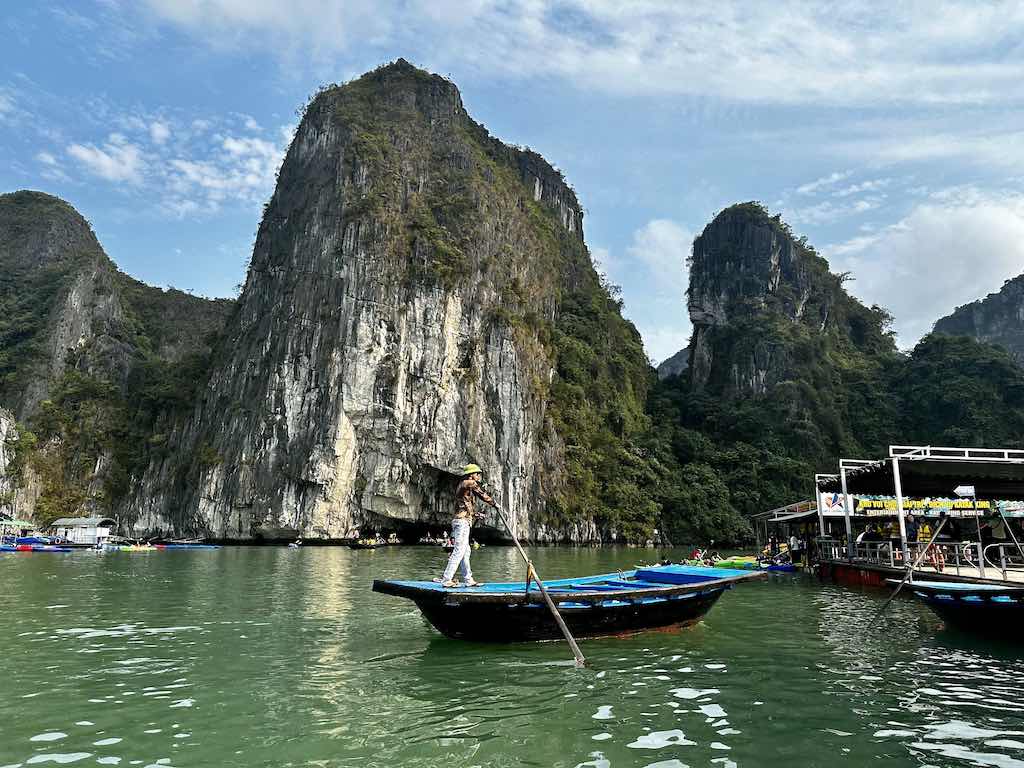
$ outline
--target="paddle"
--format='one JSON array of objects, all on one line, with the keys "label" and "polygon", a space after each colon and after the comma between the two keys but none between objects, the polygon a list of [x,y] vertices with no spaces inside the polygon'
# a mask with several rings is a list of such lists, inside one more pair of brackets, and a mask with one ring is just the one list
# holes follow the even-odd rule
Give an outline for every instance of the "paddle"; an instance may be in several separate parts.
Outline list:
[{"label": "paddle", "polygon": [[879,619],[888,606],[912,576],[913,572],[920,564],[927,555],[942,529],[948,520],[948,518],[943,518],[926,547],[909,569],[907,574],[897,587],[885,602],[872,621],[871,626]]},{"label": "paddle", "polygon": [[511,537],[514,544],[527,566],[527,577],[526,588],[529,593],[531,577],[537,584],[546,603],[548,608],[570,647],[575,657],[576,667],[585,667],[586,661],[570,631],[549,595],[540,577],[519,541],[500,507],[492,505]]}]

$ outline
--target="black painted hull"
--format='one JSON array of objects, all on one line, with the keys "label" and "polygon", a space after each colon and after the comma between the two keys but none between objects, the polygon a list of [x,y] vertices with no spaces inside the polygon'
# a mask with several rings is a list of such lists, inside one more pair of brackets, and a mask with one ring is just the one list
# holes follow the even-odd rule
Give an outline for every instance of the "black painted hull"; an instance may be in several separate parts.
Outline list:
[{"label": "black painted hull", "polygon": [[[424,616],[436,629],[449,638],[481,642],[524,642],[562,639],[562,635],[549,610],[543,603],[465,603],[452,605],[440,600],[417,600],[417,604]],[[597,637],[618,635],[687,625],[700,621],[726,589],[717,588],[706,592],[667,598],[663,601],[612,606],[560,607],[560,612],[573,635],[577,637]]]},{"label": "black painted hull", "polygon": [[971,604],[958,601],[943,601],[934,599],[922,598],[923,602],[948,624],[966,630],[991,635],[1012,636],[1021,637],[1021,632],[1024,628],[1024,609],[1020,605],[980,604]]}]

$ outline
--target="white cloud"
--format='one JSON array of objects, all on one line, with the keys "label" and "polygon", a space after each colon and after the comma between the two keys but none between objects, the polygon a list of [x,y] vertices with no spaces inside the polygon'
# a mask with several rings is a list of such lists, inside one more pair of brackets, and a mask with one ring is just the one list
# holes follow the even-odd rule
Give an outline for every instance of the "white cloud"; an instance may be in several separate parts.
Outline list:
[{"label": "white cloud", "polygon": [[[688,322],[684,323],[663,325],[640,323],[637,327],[643,339],[646,352],[655,366],[670,357],[683,348],[689,343],[691,328]],[[685,306],[682,311],[685,315]]]},{"label": "white cloud", "polygon": [[691,329],[686,304],[685,292],[688,285],[687,259],[692,249],[693,233],[678,222],[667,219],[653,219],[635,231],[623,257],[617,257],[604,248],[591,249],[597,267],[606,272],[613,281],[623,283],[626,314],[634,321],[644,341],[646,351],[652,360],[659,361],[669,357],[687,344]]},{"label": "white cloud", "polygon": [[278,144],[253,136],[216,135],[206,147],[196,147],[195,156],[169,158],[167,170],[168,188],[162,206],[171,215],[181,217],[202,211],[217,211],[225,201],[232,200],[258,204],[264,202],[272,192],[276,179],[276,174],[287,148],[282,130],[282,142]]},{"label": "white cloud", "polygon": [[273,0],[145,0],[145,4],[154,15],[203,37],[217,48],[251,45],[253,35],[260,35],[276,43],[274,50],[285,55],[292,55],[303,49],[307,55],[316,56],[345,49],[355,41],[368,42],[387,37],[393,30],[390,19],[397,17],[375,0],[292,0],[286,3]]},{"label": "white cloud", "polygon": [[515,77],[560,76],[579,86],[621,93],[669,93],[719,97],[730,101],[853,105],[907,103],[942,105],[1019,103],[1024,97],[1024,63],[1013,52],[1024,34],[1024,5],[1002,1],[983,5],[969,0],[910,0],[898,4],[856,0],[840,4],[817,0],[781,0],[777,2],[702,0],[678,3],[644,0],[624,4],[618,0],[527,0],[512,5],[485,0],[458,3],[433,0],[293,0],[285,4],[270,0],[145,0],[151,15],[201,38],[214,47],[261,44],[291,62],[301,56],[336,57],[350,52],[356,43],[383,51],[406,51],[441,71],[463,69]]},{"label": "white cloud", "polygon": [[43,167],[41,174],[44,178],[54,181],[63,182],[69,181],[69,178],[65,172],[59,160],[51,152],[41,151],[36,155],[36,159]]},{"label": "white cloud", "polygon": [[822,249],[836,270],[850,270],[855,280],[848,288],[867,302],[879,304],[892,311],[901,346],[911,345],[931,329],[933,323],[959,305],[978,299],[999,288],[1005,280],[1024,272],[1024,193],[987,194],[969,187],[944,192],[918,205],[900,222],[874,233],[857,236],[845,242]]},{"label": "white cloud", "polygon": [[159,121],[153,121],[149,126],[149,133],[153,142],[157,144],[163,144],[167,141],[171,134],[170,128],[166,123]]},{"label": "white cloud", "polygon": [[674,294],[679,301],[684,302],[684,294],[688,284],[688,273],[687,260],[691,253],[694,236],[688,229],[674,221],[666,219],[654,219],[633,233],[633,242],[627,247],[627,255],[644,265],[656,283],[658,293]]},{"label": "white cloud", "polygon": [[138,184],[142,182],[145,169],[142,151],[138,146],[128,142],[124,136],[118,133],[111,133],[102,148],[91,144],[71,144],[67,149],[67,153],[76,160],[89,172],[109,181],[120,181]]},{"label": "white cloud", "polygon": [[[272,194],[277,172],[295,129],[294,122],[267,131],[272,140],[251,134],[247,127],[256,124],[250,116],[232,113],[221,116],[184,116],[165,106],[148,111],[121,109],[103,99],[92,99],[83,108],[101,124],[117,126],[118,130],[100,141],[79,137],[61,139],[66,155],[75,163],[61,164],[64,158],[48,151],[39,152],[35,158],[45,167],[41,174],[46,178],[66,181],[83,172],[107,181],[131,184],[133,196],[140,196],[162,213],[175,219],[208,215],[232,204],[261,205]],[[69,131],[86,132],[92,125],[88,120],[69,124]]]},{"label": "white cloud", "polygon": [[884,203],[885,195],[873,195],[856,200],[839,197],[839,202],[829,199],[812,205],[797,207],[782,206],[786,220],[793,224],[814,225],[828,224],[877,209]]},{"label": "white cloud", "polygon": [[841,181],[846,179],[852,175],[852,171],[846,171],[842,172],[834,172],[828,175],[797,187],[796,192],[802,195],[807,195],[815,193],[825,188],[830,187]]},{"label": "white cloud", "polygon": [[611,277],[621,265],[612,255],[609,249],[602,247],[591,247],[590,250],[591,257],[596,269],[601,273]]},{"label": "white cloud", "polygon": [[888,178],[881,178],[879,179],[870,179],[844,187],[833,192],[833,197],[846,197],[867,192],[878,192],[888,186],[892,180]]},{"label": "white cloud", "polygon": [[[938,131],[935,124],[911,121],[903,125],[894,122],[887,131],[883,126],[868,127],[872,134],[867,138],[837,141],[834,150],[849,157],[855,157],[876,165],[908,164],[940,161],[968,163],[996,169],[1011,168],[1024,169],[1024,130],[1012,125],[996,125],[981,131],[965,127],[957,131]],[[989,118],[978,118],[987,122]]]}]

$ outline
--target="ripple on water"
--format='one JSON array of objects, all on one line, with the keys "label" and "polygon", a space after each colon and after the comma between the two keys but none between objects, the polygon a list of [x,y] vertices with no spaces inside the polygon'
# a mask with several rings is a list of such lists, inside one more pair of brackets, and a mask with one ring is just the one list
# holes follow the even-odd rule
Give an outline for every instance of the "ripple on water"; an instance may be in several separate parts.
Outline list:
[{"label": "ripple on water", "polygon": [[631,743],[627,744],[627,747],[635,749],[660,749],[668,746],[683,745],[696,745],[696,742],[687,739],[683,731],[678,729],[663,731],[655,731],[641,736]]},{"label": "ripple on water", "polygon": [[49,754],[43,753],[34,755],[26,760],[26,764],[39,764],[53,762],[51,763],[66,764],[76,762],[92,756],[92,753],[80,752],[73,753],[53,753]]}]

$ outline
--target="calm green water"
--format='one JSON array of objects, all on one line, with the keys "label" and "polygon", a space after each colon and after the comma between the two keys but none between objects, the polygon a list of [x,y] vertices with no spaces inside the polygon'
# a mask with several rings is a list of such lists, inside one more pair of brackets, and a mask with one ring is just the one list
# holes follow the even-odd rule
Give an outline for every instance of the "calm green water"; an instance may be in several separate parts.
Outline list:
[{"label": "calm green water", "polygon": [[[576,671],[561,643],[498,647],[447,641],[425,624],[411,603],[369,592],[372,577],[434,576],[445,556],[430,547],[380,550],[241,548],[215,551],[0,556],[0,579],[6,604],[0,636],[0,765],[323,766],[526,766],[587,767],[962,765],[1024,766],[1023,650],[985,644],[942,628],[929,612],[910,601],[896,601],[879,631],[864,630],[883,597],[791,576],[743,586],[725,595],[703,624],[688,630],[582,643],[592,667]],[[537,550],[538,570],[549,579],[631,566],[643,550]],[[477,578],[522,578],[512,549],[487,548],[473,555]]]}]

